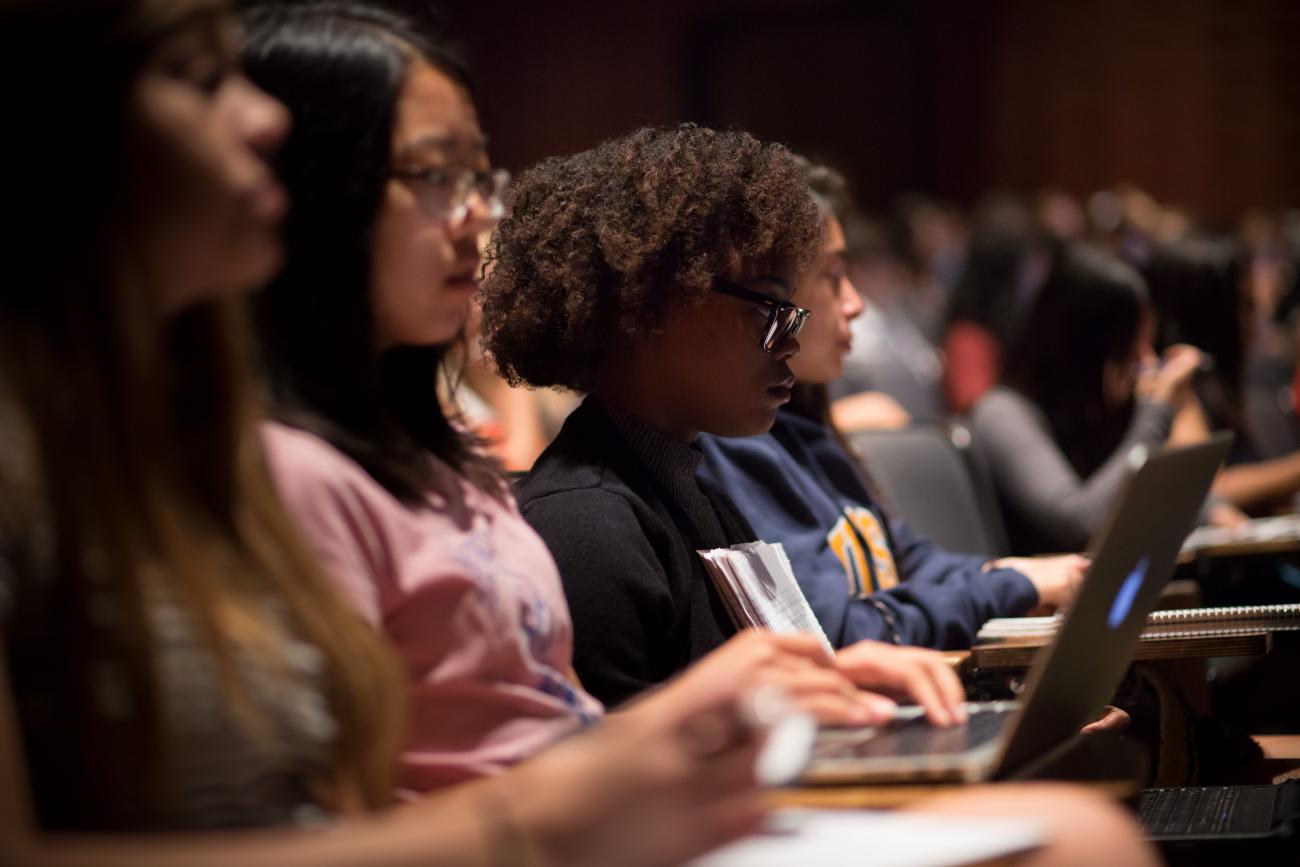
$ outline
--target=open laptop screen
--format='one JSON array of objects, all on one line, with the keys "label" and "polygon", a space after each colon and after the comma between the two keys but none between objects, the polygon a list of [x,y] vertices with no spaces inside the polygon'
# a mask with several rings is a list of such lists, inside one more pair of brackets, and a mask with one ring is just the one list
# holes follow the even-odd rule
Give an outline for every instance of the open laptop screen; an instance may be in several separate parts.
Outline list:
[{"label": "open laptop screen", "polygon": [[1024,709],[999,764],[999,776],[1022,773],[1089,722],[1108,701],[1127,666],[1146,621],[1174,567],[1181,544],[1193,526],[1214,477],[1230,446],[1231,436],[1221,434],[1202,444],[1165,450],[1149,458],[1139,453],[1132,458],[1136,469],[1097,536],[1092,551],[1093,562],[1078,595],[1052,646],[1041,655],[1030,672]]}]

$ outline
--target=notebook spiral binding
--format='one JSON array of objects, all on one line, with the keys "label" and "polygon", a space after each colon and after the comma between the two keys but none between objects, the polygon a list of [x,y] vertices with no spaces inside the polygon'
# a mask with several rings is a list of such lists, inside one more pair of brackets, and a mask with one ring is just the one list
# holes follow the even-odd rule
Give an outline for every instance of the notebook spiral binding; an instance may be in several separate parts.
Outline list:
[{"label": "notebook spiral binding", "polygon": [[1216,623],[1247,620],[1264,620],[1300,618],[1300,604],[1284,604],[1224,607],[1218,608],[1167,609],[1153,612],[1148,616],[1148,625],[1155,625],[1193,623]]}]

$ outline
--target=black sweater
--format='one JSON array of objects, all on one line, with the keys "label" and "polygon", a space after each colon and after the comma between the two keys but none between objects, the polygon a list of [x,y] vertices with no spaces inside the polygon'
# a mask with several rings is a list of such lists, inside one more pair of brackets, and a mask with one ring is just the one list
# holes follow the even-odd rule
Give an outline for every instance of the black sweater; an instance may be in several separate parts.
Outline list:
[{"label": "black sweater", "polygon": [[722,492],[694,475],[702,458],[699,451],[589,397],[567,420],[559,434],[519,485],[516,493],[523,516],[545,540],[557,562],[572,613],[575,635],[574,666],[585,688],[611,707],[666,679],[724,642],[736,630],[696,551],[755,540],[749,525]]}]

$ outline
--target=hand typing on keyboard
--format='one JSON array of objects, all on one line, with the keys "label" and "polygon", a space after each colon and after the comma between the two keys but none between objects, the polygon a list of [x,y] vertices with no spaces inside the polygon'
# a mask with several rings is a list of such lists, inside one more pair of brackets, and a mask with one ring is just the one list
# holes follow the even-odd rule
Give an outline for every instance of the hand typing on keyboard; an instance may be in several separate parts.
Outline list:
[{"label": "hand typing on keyboard", "polygon": [[941,654],[932,650],[914,647],[901,647],[874,641],[860,641],[836,653],[836,667],[858,687],[884,693],[896,699],[914,702],[922,707],[928,719],[936,725],[947,726],[966,721],[966,713],[963,707],[965,696],[960,680]]},{"label": "hand typing on keyboard", "polygon": [[670,682],[634,704],[635,708],[688,701],[700,693],[708,694],[724,686],[740,693],[766,686],[777,686],[784,690],[793,704],[826,725],[872,725],[889,721],[897,707],[891,699],[858,689],[847,673],[837,670],[835,660],[817,637],[806,635],[781,635],[758,629],[742,631]]}]

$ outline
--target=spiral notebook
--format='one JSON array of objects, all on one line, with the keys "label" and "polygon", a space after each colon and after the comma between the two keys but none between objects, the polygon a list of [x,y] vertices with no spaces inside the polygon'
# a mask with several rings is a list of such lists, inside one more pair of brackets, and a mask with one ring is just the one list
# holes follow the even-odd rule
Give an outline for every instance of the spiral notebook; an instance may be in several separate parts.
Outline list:
[{"label": "spiral notebook", "polygon": [[[1249,634],[1263,632],[1300,631],[1300,604],[1269,605],[1159,610],[1150,614],[1140,640]],[[996,618],[986,622],[977,635],[978,642],[990,642],[1011,638],[1051,636],[1058,628],[1063,618],[1059,614],[1048,617]]]}]

